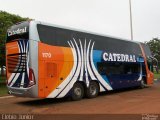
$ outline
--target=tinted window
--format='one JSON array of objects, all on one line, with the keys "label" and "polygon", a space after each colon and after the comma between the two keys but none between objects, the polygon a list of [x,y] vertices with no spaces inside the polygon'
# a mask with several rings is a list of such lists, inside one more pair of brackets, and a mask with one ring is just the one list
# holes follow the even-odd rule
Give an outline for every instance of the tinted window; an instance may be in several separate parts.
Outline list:
[{"label": "tinted window", "polygon": [[114,63],[100,62],[102,63],[97,63],[99,73],[103,75],[120,74],[136,74],[140,73],[140,64],[134,63]]},{"label": "tinted window", "polygon": [[141,43],[142,46],[147,57],[151,57],[152,56],[151,53],[149,46],[147,44]]},{"label": "tinted window", "polygon": [[152,56],[149,46],[147,44],[141,43],[142,46],[144,50],[145,54],[147,58],[148,69],[153,72],[153,66],[152,59],[149,57],[153,57]]},{"label": "tinted window", "polygon": [[22,23],[12,26],[11,28],[7,30],[7,41],[5,42],[9,42],[16,39],[29,39],[29,22],[22,22]]},{"label": "tinted window", "polygon": [[67,41],[72,40],[70,39],[71,37],[70,38],[71,32],[68,30],[58,29],[57,27],[56,31],[56,35],[57,45],[60,46],[68,46],[68,45]]},{"label": "tinted window", "polygon": [[56,30],[49,26],[39,25],[37,25],[37,27],[39,35],[41,41],[50,45],[56,45],[57,44],[56,39]]},{"label": "tinted window", "polygon": [[58,46],[62,46],[67,47],[69,46],[67,42],[67,41],[72,40],[73,40],[73,37],[79,44],[79,38],[84,46],[84,42],[86,39],[87,45],[91,39],[93,41],[95,42],[94,49],[96,50],[100,50],[107,51],[113,53],[119,53],[132,54],[139,55],[141,54],[141,50],[139,44],[133,42],[127,41],[122,40],[114,38],[101,36],[87,33],[76,31],[65,29],[54,27],[38,24],[37,26],[39,35],[41,41],[47,44]]}]

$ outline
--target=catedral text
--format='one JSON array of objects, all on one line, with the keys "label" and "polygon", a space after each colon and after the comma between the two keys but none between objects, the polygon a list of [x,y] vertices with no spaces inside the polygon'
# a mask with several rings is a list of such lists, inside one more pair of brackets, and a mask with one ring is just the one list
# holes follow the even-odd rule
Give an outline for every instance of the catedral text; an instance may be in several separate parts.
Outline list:
[{"label": "catedral text", "polygon": [[103,52],[103,60],[106,61],[113,61],[126,62],[136,62],[136,56],[135,55],[121,54],[113,53],[109,53],[105,52],[104,54]]}]

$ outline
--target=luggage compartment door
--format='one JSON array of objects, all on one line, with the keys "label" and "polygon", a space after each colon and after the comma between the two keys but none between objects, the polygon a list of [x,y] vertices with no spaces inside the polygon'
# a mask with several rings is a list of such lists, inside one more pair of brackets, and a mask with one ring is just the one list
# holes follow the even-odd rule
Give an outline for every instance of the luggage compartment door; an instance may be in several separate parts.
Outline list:
[{"label": "luggage compartment door", "polygon": [[45,65],[45,71],[46,73],[44,83],[44,94],[46,98],[55,88],[56,90],[56,86],[57,87],[59,83],[58,76],[58,63],[54,62],[46,62]]},{"label": "luggage compartment door", "polygon": [[44,98],[45,98],[57,87],[59,82],[58,79],[58,63],[57,63],[53,61],[54,62],[46,61],[40,61],[39,72],[39,97]]}]

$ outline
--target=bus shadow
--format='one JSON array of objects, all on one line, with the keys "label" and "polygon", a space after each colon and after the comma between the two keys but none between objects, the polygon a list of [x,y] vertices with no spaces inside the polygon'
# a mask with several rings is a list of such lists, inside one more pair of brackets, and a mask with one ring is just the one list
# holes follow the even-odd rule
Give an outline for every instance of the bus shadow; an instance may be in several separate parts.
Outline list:
[{"label": "bus shadow", "polygon": [[[142,89],[139,87],[134,87],[132,88],[127,88],[117,89],[112,91],[108,91],[99,93],[99,96],[112,95],[113,95],[125,92],[126,93],[132,91],[132,92],[137,91]],[[147,86],[146,88],[148,88]]]},{"label": "bus shadow", "polygon": [[[72,101],[70,97],[66,97],[64,98],[59,98],[55,99],[57,98],[52,98],[38,99],[26,101],[18,102],[16,103],[18,104],[26,106],[43,106],[57,104],[65,103],[70,102],[79,102],[77,101]],[[100,93],[98,97],[111,96],[116,94],[120,94],[121,93],[126,92],[126,93],[131,91],[135,92],[134,91],[142,90],[138,87],[134,88],[128,88],[122,89],[111,91],[104,92]],[[83,100],[87,99],[88,98],[84,98]]]},{"label": "bus shadow", "polygon": [[72,100],[68,97],[64,97],[66,98],[56,98],[58,99],[54,98],[49,98],[39,99],[31,100],[27,101],[17,102],[17,104],[28,106],[43,106],[53,104],[57,104],[62,103],[69,102]]}]

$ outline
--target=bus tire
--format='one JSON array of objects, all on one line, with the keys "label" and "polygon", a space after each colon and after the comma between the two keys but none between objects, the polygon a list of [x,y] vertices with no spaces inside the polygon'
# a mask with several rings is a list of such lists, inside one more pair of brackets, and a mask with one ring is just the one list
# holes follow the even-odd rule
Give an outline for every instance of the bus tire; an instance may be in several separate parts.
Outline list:
[{"label": "bus tire", "polygon": [[84,88],[82,84],[80,83],[75,83],[72,89],[71,96],[72,100],[74,101],[81,100],[84,96]]},{"label": "bus tire", "polygon": [[142,78],[141,83],[140,89],[141,88],[142,89],[146,87],[146,82],[144,78]]},{"label": "bus tire", "polygon": [[91,81],[89,86],[86,91],[86,94],[87,98],[94,98],[98,96],[99,90],[99,86],[97,82],[93,81]]}]

